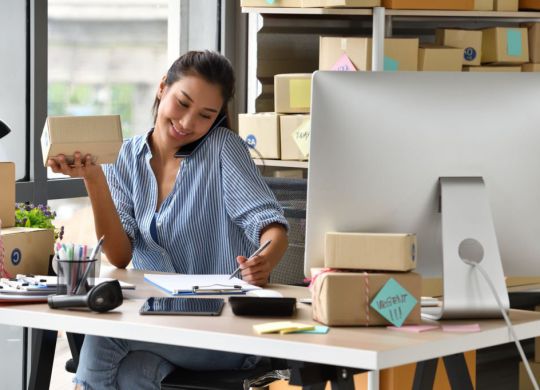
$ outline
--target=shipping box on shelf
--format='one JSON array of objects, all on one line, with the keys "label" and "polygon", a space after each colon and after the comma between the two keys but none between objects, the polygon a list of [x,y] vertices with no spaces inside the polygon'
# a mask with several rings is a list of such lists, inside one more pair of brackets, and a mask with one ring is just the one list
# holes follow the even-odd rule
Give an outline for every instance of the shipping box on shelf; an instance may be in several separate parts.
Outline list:
[{"label": "shipping box on shelf", "polygon": [[312,73],[298,73],[296,74],[279,74],[274,76],[274,111],[277,113],[310,113],[311,91],[311,83]]},{"label": "shipping box on shelf", "polygon": [[519,7],[519,1],[517,0],[494,0],[494,10],[496,11],[509,12],[517,12]]},{"label": "shipping box on shelf", "polygon": [[306,157],[295,140],[295,133],[300,126],[311,119],[309,114],[295,114],[290,115],[282,115],[280,118],[281,152],[281,160],[306,160]]},{"label": "shipping box on shelf", "polygon": [[49,158],[61,154],[65,155],[69,163],[72,161],[74,152],[79,151],[83,157],[87,154],[91,154],[97,164],[114,163],[117,157],[123,141],[122,134],[121,124],[119,115],[103,115],[99,116],[50,116],[46,120],[41,138],[41,145],[45,167]]},{"label": "shipping box on shelf", "polygon": [[492,11],[494,8],[494,0],[475,0],[474,10],[479,11]]},{"label": "shipping box on shelf", "polygon": [[0,162],[0,214],[1,228],[13,227],[15,224],[15,164],[12,162]]},{"label": "shipping box on shelf", "polygon": [[[319,70],[331,70],[344,54],[350,59],[356,70],[363,71],[368,71],[372,69],[372,39],[365,37],[320,37],[319,52]],[[419,40],[416,38],[386,38],[384,42],[384,69],[388,71],[416,71],[418,67],[418,52]]]},{"label": "shipping box on shelf", "polygon": [[430,0],[383,0],[383,6],[392,9],[423,9],[454,10],[475,10],[475,0],[440,0],[436,1]]},{"label": "shipping box on shelf", "polygon": [[463,50],[459,48],[454,48],[450,47],[426,45],[426,46],[419,48],[418,71],[462,71],[462,66]]},{"label": "shipping box on shelf", "polygon": [[527,28],[512,28],[496,27],[482,30],[482,63],[513,64],[520,64],[529,62],[528,37]]},{"label": "shipping box on shelf", "polygon": [[381,0],[302,0],[302,7],[308,8],[311,7],[334,7],[357,8],[367,8],[376,7],[381,5]]},{"label": "shipping box on shelf", "polygon": [[462,56],[463,65],[481,65],[482,35],[482,31],[454,29],[437,29],[435,40],[437,45],[459,48],[463,49],[463,58]]},{"label": "shipping box on shelf", "polygon": [[464,68],[463,66],[463,71],[472,72],[521,72],[522,70],[522,66],[471,66],[469,67],[465,66]]},{"label": "shipping box on shelf", "polygon": [[524,72],[540,72],[540,63],[528,63],[522,65],[521,70]]},{"label": "shipping box on shelf", "polygon": [[[519,363],[519,385],[518,390],[535,390],[535,388],[531,382],[524,364],[521,360]],[[537,381],[540,381],[540,363],[532,361],[529,361],[530,368]]]},{"label": "shipping box on shelf", "polygon": [[[392,325],[392,323],[373,308],[372,304],[378,307],[388,305],[385,309],[390,310],[392,315],[399,316],[404,325],[421,323],[420,314],[421,276],[413,272],[394,272],[376,273],[329,271],[316,274],[313,279],[312,292],[312,300],[313,319],[326,325],[335,326],[363,326]],[[402,287],[407,293],[399,293],[388,298],[379,300],[377,296],[391,279]],[[404,306],[403,310],[400,305]]]},{"label": "shipping box on shelf", "polygon": [[272,112],[267,113],[245,114],[239,114],[239,119],[238,123],[239,131],[239,136],[247,143],[250,148],[250,153],[253,158],[276,159],[280,159],[280,142],[279,119],[280,115]]},{"label": "shipping box on shelf", "polygon": [[329,268],[367,270],[404,271],[408,271],[416,268],[417,247],[415,234],[365,233],[327,232],[325,238],[325,254],[324,265]]},{"label": "shipping box on shelf", "polygon": [[[413,389],[416,369],[416,363],[409,364],[381,370],[379,376],[379,390],[394,390]],[[432,389],[441,390],[451,390],[451,387],[446,370],[443,358],[438,358]],[[465,361],[474,389],[476,388],[476,351],[472,350],[464,353]],[[354,375],[354,388],[357,390],[368,390],[368,373],[363,373]],[[285,381],[282,380],[273,382],[269,386],[269,390],[301,390],[301,386],[294,386],[290,385]],[[324,390],[331,390],[331,386],[329,382]]]},{"label": "shipping box on shelf", "polygon": [[531,23],[524,26],[528,28],[529,51],[530,61],[532,63],[540,63],[540,23]]},{"label": "shipping box on shelf", "polygon": [[519,0],[519,9],[522,10],[540,10],[540,0]]},{"label": "shipping box on shelf", "polygon": [[49,262],[54,252],[54,231],[51,229],[46,229],[15,227],[1,229],[1,234],[5,251],[4,264],[5,269],[10,275],[14,276],[17,274],[32,274],[47,275],[49,270]]},{"label": "shipping box on shelf", "polygon": [[302,0],[271,0],[273,1],[265,0],[241,0],[241,7],[302,7]]}]

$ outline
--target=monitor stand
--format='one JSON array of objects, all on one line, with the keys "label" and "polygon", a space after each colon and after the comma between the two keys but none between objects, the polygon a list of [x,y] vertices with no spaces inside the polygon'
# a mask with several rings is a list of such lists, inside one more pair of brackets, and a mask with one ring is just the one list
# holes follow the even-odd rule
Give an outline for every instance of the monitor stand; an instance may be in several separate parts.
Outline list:
[{"label": "monitor stand", "polygon": [[488,284],[484,279],[479,270],[465,263],[462,258],[480,264],[489,276],[506,311],[509,307],[509,300],[488,198],[484,182],[481,177],[441,177],[440,182],[442,225],[443,271],[443,295],[442,306],[436,307],[422,308],[422,315],[427,318],[436,319],[499,318],[503,316]]}]

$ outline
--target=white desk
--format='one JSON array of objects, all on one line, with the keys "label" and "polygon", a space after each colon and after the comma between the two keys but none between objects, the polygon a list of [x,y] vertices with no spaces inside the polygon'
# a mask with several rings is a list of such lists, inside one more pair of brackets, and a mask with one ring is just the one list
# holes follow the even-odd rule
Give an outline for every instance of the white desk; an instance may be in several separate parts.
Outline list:
[{"label": "white desk", "polygon": [[[325,335],[294,334],[284,335],[258,335],[253,332],[252,325],[279,319],[274,318],[235,317],[229,306],[225,306],[222,315],[217,317],[162,316],[139,316],[138,311],[145,297],[164,295],[161,291],[144,282],[142,278],[143,273],[132,270],[113,270],[104,276],[115,277],[137,285],[137,291],[127,291],[127,297],[122,306],[111,312],[100,314],[83,311],[50,309],[46,304],[0,305],[0,323],[10,325],[51,330],[64,330],[70,332],[131,339],[170,344],[261,355],[354,368],[377,370],[510,342],[509,332],[502,320],[456,321],[451,323],[469,323],[480,322],[482,331],[474,333],[446,333],[438,330],[415,334],[388,330],[384,328],[334,327]],[[514,324],[516,333],[520,339],[532,338],[540,335],[540,313],[512,310],[510,316]],[[286,296],[307,297],[310,291],[304,288],[280,285],[278,289]],[[294,320],[311,322],[311,306],[298,303],[298,310]]]}]

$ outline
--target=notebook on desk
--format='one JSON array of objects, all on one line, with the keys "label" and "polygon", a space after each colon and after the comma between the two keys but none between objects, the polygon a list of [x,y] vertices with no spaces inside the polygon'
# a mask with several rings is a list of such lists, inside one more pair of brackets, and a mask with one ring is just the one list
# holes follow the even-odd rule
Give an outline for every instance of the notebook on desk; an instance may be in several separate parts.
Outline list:
[{"label": "notebook on desk", "polygon": [[144,280],[149,283],[173,295],[208,295],[225,294],[229,295],[234,294],[244,294],[248,291],[261,289],[260,287],[252,285],[238,278],[229,279],[229,275],[185,275],[175,274],[171,275],[161,274],[144,274]]}]

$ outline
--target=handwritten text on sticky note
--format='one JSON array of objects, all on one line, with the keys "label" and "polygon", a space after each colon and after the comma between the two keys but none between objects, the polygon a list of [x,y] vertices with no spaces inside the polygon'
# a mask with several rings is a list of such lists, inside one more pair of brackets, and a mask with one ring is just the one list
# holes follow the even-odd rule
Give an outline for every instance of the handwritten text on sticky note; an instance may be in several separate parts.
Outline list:
[{"label": "handwritten text on sticky note", "polygon": [[310,142],[310,119],[305,119],[296,130],[293,131],[292,134],[293,139],[300,150],[300,151],[304,158],[309,158]]},{"label": "handwritten text on sticky note", "polygon": [[371,302],[371,307],[379,313],[386,319],[396,326],[400,327],[418,302],[418,301],[393,278],[390,278]]},{"label": "handwritten text on sticky note", "polygon": [[347,54],[343,53],[336,63],[335,63],[331,69],[331,70],[336,71],[356,71],[356,68],[350,59],[347,55]]}]

